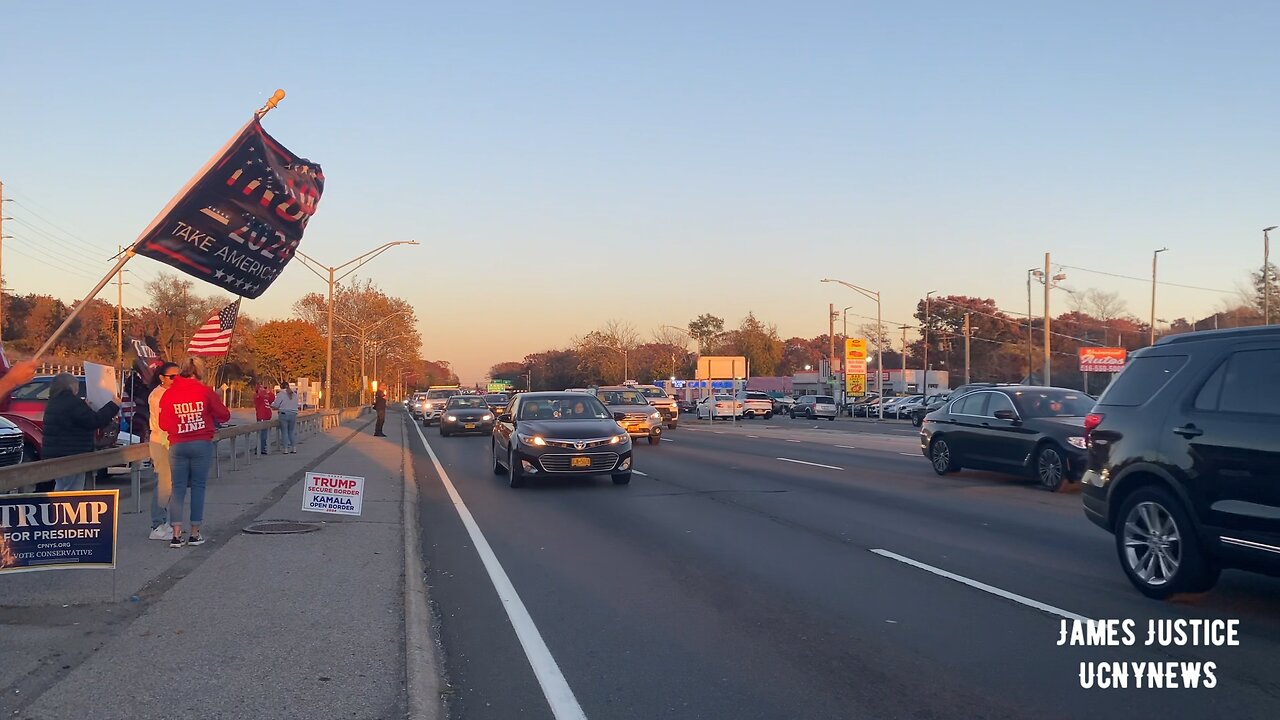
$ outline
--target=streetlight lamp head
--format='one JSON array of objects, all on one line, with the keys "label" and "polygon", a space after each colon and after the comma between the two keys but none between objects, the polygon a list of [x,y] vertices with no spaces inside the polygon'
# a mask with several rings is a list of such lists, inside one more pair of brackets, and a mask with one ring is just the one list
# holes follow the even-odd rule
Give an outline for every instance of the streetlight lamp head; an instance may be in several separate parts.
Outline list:
[{"label": "streetlight lamp head", "polygon": [[1060,273],[1052,277],[1052,281],[1061,281],[1066,279],[1066,273]]},{"label": "streetlight lamp head", "polygon": [[1264,232],[1268,232],[1277,228],[1277,226],[1272,226],[1263,229]]}]

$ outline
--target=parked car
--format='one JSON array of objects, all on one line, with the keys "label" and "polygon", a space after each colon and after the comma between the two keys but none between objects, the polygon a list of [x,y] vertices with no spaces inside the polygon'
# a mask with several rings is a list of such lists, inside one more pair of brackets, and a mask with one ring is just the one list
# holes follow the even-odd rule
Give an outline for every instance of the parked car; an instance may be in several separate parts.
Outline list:
[{"label": "parked car", "polygon": [[[520,394],[513,398],[507,412],[500,416],[492,434],[491,453],[494,474],[507,474],[512,488],[522,487],[527,481],[547,475],[610,475],[615,485],[626,485],[631,481],[633,448],[630,435],[616,420],[622,413],[613,414],[594,396],[586,393],[531,392]],[[576,409],[580,402],[585,409],[580,414]]]},{"label": "parked car", "polygon": [[921,427],[924,418],[930,413],[943,407],[951,396],[949,393],[941,393],[930,396],[921,405],[914,407],[908,413],[914,427]]},{"label": "parked car", "polygon": [[789,411],[789,416],[793,419],[798,416],[810,419],[825,418],[834,422],[838,409],[834,397],[825,395],[806,395],[798,399],[796,404]]},{"label": "parked car", "polygon": [[758,417],[762,417],[766,419],[773,418],[773,399],[764,392],[752,391],[741,391],[736,394],[736,400],[742,405],[744,418],[751,419]]},{"label": "parked car", "polygon": [[795,397],[776,391],[771,391],[767,393],[771,398],[773,403],[773,410],[774,414],[785,414],[795,402]]},{"label": "parked car", "polygon": [[698,419],[706,418],[711,420],[728,418],[733,419],[743,417],[743,404],[730,395],[716,395],[703,398],[696,404],[695,414]]},{"label": "parked car", "polygon": [[1223,568],[1234,567],[1280,575],[1280,385],[1280,325],[1176,334],[1132,354],[1126,367],[1101,396],[1085,423],[1088,440],[1087,468],[1082,485],[1085,515],[1113,536],[1120,563],[1129,580],[1144,595],[1162,600],[1180,592],[1205,592],[1215,584]]},{"label": "parked car", "polygon": [[920,434],[922,451],[939,475],[955,472],[965,467],[1017,474],[1034,479],[1045,489],[1057,492],[1066,482],[1080,479],[1085,467],[1085,418],[1093,409],[1094,401],[1082,392],[1062,388],[1027,386],[998,386],[968,392],[924,418]]}]

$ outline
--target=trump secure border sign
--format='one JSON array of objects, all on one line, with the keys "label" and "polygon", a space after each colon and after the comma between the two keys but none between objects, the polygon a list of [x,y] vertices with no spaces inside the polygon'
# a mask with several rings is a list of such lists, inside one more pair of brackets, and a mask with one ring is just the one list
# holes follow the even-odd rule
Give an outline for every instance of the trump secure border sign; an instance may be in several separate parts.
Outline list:
[{"label": "trump secure border sign", "polygon": [[54,569],[77,568],[115,569],[116,565],[116,544],[118,520],[118,490],[112,490],[0,495],[0,574]]},{"label": "trump secure border sign", "polygon": [[365,479],[361,477],[338,475],[327,473],[307,472],[304,479],[302,510],[306,511],[359,516],[362,510],[362,499]]}]

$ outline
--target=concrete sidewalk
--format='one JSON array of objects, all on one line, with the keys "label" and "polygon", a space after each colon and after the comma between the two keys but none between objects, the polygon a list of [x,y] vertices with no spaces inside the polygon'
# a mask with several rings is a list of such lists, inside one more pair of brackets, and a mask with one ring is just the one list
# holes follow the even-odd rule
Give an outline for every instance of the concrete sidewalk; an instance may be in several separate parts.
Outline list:
[{"label": "concrete sidewalk", "polygon": [[[150,514],[121,515],[118,571],[50,571],[0,577],[0,717],[43,718],[380,718],[405,717],[408,710],[405,650],[405,476],[408,472],[401,413],[391,412],[384,439],[372,437],[372,414],[304,440],[297,455],[268,455],[233,473],[224,462],[221,480],[210,477],[203,546],[171,550],[165,542],[146,540]],[[311,470],[366,477],[362,516],[348,517],[302,512],[302,475]],[[266,535],[242,533],[244,526],[268,518],[318,523],[322,529],[304,534]]]}]

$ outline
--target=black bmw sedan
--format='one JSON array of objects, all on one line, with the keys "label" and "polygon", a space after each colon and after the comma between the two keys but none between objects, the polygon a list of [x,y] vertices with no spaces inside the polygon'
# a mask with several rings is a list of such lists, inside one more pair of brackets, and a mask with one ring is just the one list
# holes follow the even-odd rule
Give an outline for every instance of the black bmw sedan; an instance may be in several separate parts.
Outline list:
[{"label": "black bmw sedan", "polygon": [[1079,480],[1086,466],[1084,419],[1094,407],[1094,399],[1082,392],[1062,388],[1027,386],[993,386],[955,397],[943,408],[925,416],[921,429],[921,449],[939,475],[954,472],[966,468],[992,470],[1031,477],[1047,490],[1058,491],[1065,482]]},{"label": "black bmw sedan", "polygon": [[442,437],[462,433],[491,433],[495,424],[495,414],[482,395],[454,395],[448,401],[440,417],[439,430]]},{"label": "black bmw sedan", "polygon": [[632,445],[629,435],[606,408],[593,394],[566,392],[532,392],[519,394],[512,399],[506,413],[500,415],[492,433],[492,457],[494,474],[508,474],[510,487],[522,487],[528,479],[549,475],[611,475],[614,484],[625,485],[631,481]]}]

